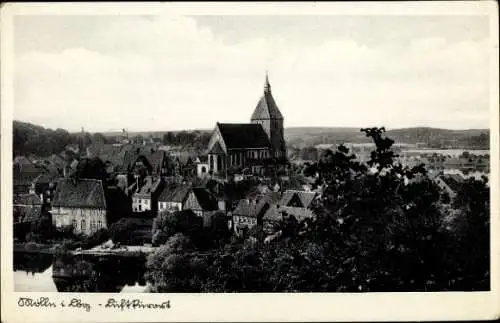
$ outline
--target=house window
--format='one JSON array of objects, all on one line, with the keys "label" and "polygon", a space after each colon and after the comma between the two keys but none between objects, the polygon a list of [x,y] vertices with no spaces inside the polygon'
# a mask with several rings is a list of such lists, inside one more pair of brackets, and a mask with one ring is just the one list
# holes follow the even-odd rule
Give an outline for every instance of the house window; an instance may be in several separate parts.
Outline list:
[{"label": "house window", "polygon": [[138,206],[138,210],[141,211],[142,211],[142,206],[140,203]]},{"label": "house window", "polygon": [[73,229],[76,229],[77,227],[77,223],[76,219],[73,219],[72,221],[72,225]]},{"label": "house window", "polygon": [[144,200],[144,204],[147,205],[149,204],[149,200]]},{"label": "house window", "polygon": [[100,221],[97,221],[97,228],[100,229],[102,228],[102,221],[98,220]]},{"label": "house window", "polygon": [[81,230],[84,231],[86,227],[86,223],[85,219],[82,219],[81,222]]},{"label": "house window", "polygon": [[202,166],[201,171],[202,173],[206,173],[206,171],[207,171],[205,166]]}]

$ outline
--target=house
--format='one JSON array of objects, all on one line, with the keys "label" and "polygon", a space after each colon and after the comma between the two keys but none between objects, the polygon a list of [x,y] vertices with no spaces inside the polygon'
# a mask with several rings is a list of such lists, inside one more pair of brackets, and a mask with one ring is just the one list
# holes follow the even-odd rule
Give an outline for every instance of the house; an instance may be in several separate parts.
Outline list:
[{"label": "house", "polygon": [[256,225],[263,225],[263,216],[271,206],[281,199],[281,194],[278,192],[272,192],[270,191],[263,194],[258,193],[256,194],[252,191],[244,198],[239,201],[238,204],[232,213],[233,230],[238,234],[241,233],[242,229],[246,227],[249,229]]},{"label": "house", "polygon": [[59,178],[58,174],[42,173],[33,180],[32,185],[32,190],[35,194],[39,195],[44,203],[50,203],[54,191]]},{"label": "house", "polygon": [[179,185],[169,185],[163,188],[161,193],[158,198],[158,211],[160,212],[168,210],[169,211],[179,211],[183,210],[192,186],[185,184]]},{"label": "house", "polygon": [[168,170],[168,165],[169,165],[166,151],[157,150],[150,148],[149,150],[145,149],[141,150],[136,150],[136,158],[129,167],[129,171],[133,171],[135,167],[139,167],[143,166],[146,167],[148,175],[159,176],[166,175]]},{"label": "house", "polygon": [[271,204],[262,217],[265,230],[271,230],[274,225],[282,220],[284,215],[294,216],[298,221],[302,221],[308,218],[315,218],[315,215],[312,209],[313,202],[317,194],[314,192],[287,190],[282,194],[280,199]]},{"label": "house", "polygon": [[218,202],[216,196],[206,189],[197,187],[191,189],[187,199],[185,205],[184,209],[188,210],[192,210],[196,215],[203,218],[204,222],[204,226],[210,226],[211,220],[212,215],[218,211]]},{"label": "house", "polygon": [[286,160],[286,149],[284,137],[284,119],[271,93],[271,87],[267,75],[266,77],[264,92],[257,105],[251,117],[251,123],[217,123],[213,132],[207,148],[208,160],[208,171],[218,176],[227,176],[227,172],[235,172],[244,168],[249,168],[252,173],[263,174],[264,168],[271,161]]},{"label": "house", "polygon": [[262,224],[262,217],[267,210],[271,206],[266,200],[259,201],[255,199],[251,200],[247,199],[241,199],[232,214],[233,228],[236,234],[240,234],[245,227],[249,229],[258,224]]},{"label": "house", "polygon": [[35,193],[35,188],[34,183],[35,179],[45,172],[43,168],[32,163],[27,157],[23,156],[17,156],[13,162],[13,194],[20,194]]},{"label": "house", "polygon": [[53,222],[56,227],[62,227],[72,225],[74,230],[77,232],[89,235],[102,228],[107,228],[107,209],[104,188],[101,180],[91,179],[62,179],[57,182],[57,186],[52,203],[52,218]]},{"label": "house", "polygon": [[164,151],[159,150],[155,150],[145,156],[149,162],[152,168],[152,175],[156,175],[160,176],[162,175],[166,175],[168,170],[168,162],[167,153]]},{"label": "house", "polygon": [[152,216],[155,216],[157,212],[158,200],[158,196],[160,195],[163,182],[161,178],[158,177],[146,176],[141,184],[138,179],[139,187],[136,186],[136,190],[132,197],[132,212],[150,212]]},{"label": "house", "polygon": [[197,158],[196,158],[195,162],[197,171],[197,176],[199,177],[203,177],[208,175],[208,156],[201,156]]},{"label": "house", "polygon": [[13,196],[13,224],[22,223],[31,223],[40,219],[42,212],[42,200],[35,194],[21,194]]}]

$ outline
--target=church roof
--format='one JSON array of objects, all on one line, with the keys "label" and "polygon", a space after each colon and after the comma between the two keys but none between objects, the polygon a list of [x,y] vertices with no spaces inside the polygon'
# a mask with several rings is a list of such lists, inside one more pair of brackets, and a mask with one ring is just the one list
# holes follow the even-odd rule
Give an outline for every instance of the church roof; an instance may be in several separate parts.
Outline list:
[{"label": "church roof", "polygon": [[260,99],[253,113],[251,118],[252,120],[259,119],[284,119],[272,95],[271,91],[271,87],[269,83],[267,75],[266,76],[266,82],[263,95]]},{"label": "church roof", "polygon": [[240,124],[218,123],[217,125],[223,140],[225,144],[228,149],[243,148],[266,148],[270,146],[269,140],[264,130],[260,124]]}]

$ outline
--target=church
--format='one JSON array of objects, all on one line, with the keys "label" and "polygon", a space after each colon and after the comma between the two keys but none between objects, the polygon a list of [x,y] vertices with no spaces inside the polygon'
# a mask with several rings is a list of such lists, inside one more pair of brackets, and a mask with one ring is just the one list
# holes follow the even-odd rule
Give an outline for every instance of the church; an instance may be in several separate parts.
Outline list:
[{"label": "church", "polygon": [[262,174],[264,170],[264,166],[286,162],[286,148],[284,136],[284,119],[272,95],[271,88],[267,73],[266,75],[264,91],[251,117],[251,123],[219,123],[217,122],[211,138],[209,142],[207,151],[208,157],[208,167],[212,174],[223,176],[227,175],[228,170],[242,170],[246,169],[253,174]]}]

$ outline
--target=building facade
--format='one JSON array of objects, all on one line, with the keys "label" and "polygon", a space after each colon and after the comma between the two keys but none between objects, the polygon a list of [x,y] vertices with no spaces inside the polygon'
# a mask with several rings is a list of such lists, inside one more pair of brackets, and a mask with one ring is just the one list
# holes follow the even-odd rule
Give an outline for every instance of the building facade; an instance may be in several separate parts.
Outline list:
[{"label": "building facade", "polygon": [[52,216],[53,222],[56,227],[72,226],[75,232],[89,235],[102,228],[107,228],[106,205],[106,201],[103,186],[101,180],[89,179],[81,179],[77,180],[67,179],[63,179],[58,182],[54,196],[52,206]]}]

